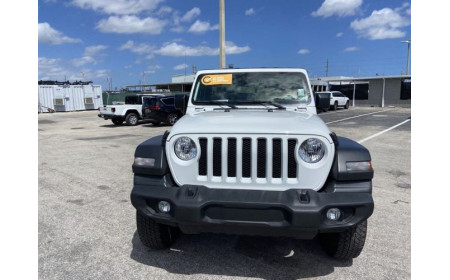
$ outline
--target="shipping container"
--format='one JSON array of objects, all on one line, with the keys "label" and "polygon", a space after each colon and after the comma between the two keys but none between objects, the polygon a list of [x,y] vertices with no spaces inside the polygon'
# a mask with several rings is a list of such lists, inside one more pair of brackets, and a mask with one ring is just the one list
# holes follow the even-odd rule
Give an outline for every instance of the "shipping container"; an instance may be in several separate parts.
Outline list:
[{"label": "shipping container", "polygon": [[102,94],[102,90],[100,85],[76,85],[65,84],[61,85],[38,85],[38,113],[47,112],[53,110],[59,112],[90,110],[96,110],[103,105]]}]

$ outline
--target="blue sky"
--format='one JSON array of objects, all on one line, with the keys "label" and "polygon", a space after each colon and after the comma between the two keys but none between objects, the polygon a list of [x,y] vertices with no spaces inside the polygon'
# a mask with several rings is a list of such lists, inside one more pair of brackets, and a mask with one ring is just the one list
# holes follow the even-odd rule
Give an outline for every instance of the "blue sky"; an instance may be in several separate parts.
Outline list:
[{"label": "blue sky", "polygon": [[[218,68],[219,64],[218,48],[219,44],[219,0],[48,0],[38,0],[38,7],[38,78],[56,80],[90,80],[106,88],[107,78],[112,78],[114,88],[139,83],[145,78],[146,83],[169,82],[172,76],[192,72],[192,64],[196,65],[198,70]],[[327,58],[329,62],[329,76],[353,76],[398,75],[406,71],[407,45],[400,41],[411,39],[411,2],[392,0],[323,0],[309,1],[237,0],[225,0],[226,12],[226,31],[227,51],[226,64],[232,64],[236,67],[304,67],[312,77],[325,76]]]}]

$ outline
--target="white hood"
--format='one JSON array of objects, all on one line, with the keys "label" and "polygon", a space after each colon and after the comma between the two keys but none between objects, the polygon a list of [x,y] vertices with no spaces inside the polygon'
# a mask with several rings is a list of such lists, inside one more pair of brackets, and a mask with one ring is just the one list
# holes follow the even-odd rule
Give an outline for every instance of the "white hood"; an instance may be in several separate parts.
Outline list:
[{"label": "white hood", "polygon": [[204,133],[209,134],[276,134],[318,135],[323,136],[332,142],[329,129],[325,124],[318,116],[314,114],[280,110],[274,110],[271,112],[262,109],[256,110],[235,110],[231,109],[228,113],[223,110],[213,111],[209,111],[201,113],[183,116],[171,129],[170,137],[182,134],[200,134]]}]

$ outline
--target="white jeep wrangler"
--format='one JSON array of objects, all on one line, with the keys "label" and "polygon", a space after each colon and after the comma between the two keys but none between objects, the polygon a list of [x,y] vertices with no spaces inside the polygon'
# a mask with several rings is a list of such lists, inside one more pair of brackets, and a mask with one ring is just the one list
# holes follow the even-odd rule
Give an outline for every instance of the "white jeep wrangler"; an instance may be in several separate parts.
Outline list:
[{"label": "white jeep wrangler", "polygon": [[137,147],[133,166],[134,186],[131,195],[131,201],[136,210],[137,231],[143,244],[154,249],[168,248],[174,241],[178,232],[189,233],[207,232],[256,235],[287,236],[302,239],[311,239],[318,235],[325,250],[332,256],[339,259],[350,259],[359,256],[364,245],[368,219],[373,212],[372,185],[373,172],[370,154],[367,149],[355,142],[332,133],[317,115],[309,81],[306,71],[301,69],[228,69],[201,71],[197,73],[190,96],[186,114],[166,134],[149,139]]}]

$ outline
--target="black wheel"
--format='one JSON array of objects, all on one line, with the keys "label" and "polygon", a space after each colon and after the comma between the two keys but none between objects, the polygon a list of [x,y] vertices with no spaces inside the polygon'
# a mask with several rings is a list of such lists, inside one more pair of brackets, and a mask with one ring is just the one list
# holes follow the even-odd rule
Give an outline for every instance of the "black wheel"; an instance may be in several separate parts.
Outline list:
[{"label": "black wheel", "polygon": [[349,107],[349,101],[347,101],[345,107],[345,109],[348,109]]},{"label": "black wheel", "polygon": [[322,110],[324,111],[322,112],[326,112],[330,109],[328,108],[323,108]]},{"label": "black wheel", "polygon": [[170,113],[167,117],[167,123],[171,124],[169,125],[174,125],[178,119],[179,118],[177,114],[175,113]]},{"label": "black wheel", "polygon": [[137,229],[141,242],[146,246],[153,249],[164,249],[170,247],[174,242],[180,231],[176,228],[161,224],[157,223],[153,220],[138,212],[136,212],[136,219]]},{"label": "black wheel", "polygon": [[153,126],[159,126],[160,122],[151,122]]},{"label": "black wheel", "polygon": [[338,233],[321,233],[319,237],[323,248],[329,255],[337,259],[343,260],[347,260],[358,257],[363,249],[365,243],[367,228],[367,221],[365,221],[354,227]]},{"label": "black wheel", "polygon": [[126,117],[125,121],[127,125],[132,126],[134,126],[138,124],[138,116],[134,113],[129,113]]},{"label": "black wheel", "polygon": [[112,121],[115,125],[120,125],[125,121],[123,119],[113,118]]},{"label": "black wheel", "polygon": [[338,102],[336,101],[333,106],[333,110],[335,110],[336,111],[338,107]]}]

